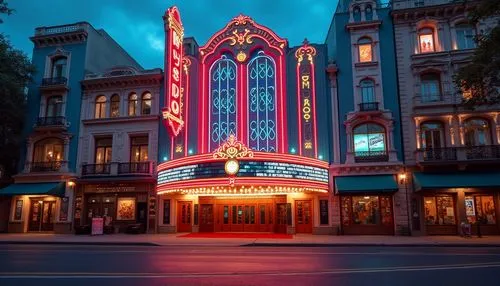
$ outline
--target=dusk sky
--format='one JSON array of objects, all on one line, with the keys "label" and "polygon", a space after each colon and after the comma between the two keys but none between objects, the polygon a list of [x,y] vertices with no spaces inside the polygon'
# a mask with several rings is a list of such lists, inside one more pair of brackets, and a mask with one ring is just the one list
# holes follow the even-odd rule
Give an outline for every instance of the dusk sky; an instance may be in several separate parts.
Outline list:
[{"label": "dusk sky", "polygon": [[338,0],[149,0],[136,1],[130,0],[87,0],[83,1],[65,0],[9,0],[9,6],[17,11],[11,16],[2,16],[5,24],[0,24],[0,32],[7,34],[15,47],[24,51],[31,57],[33,45],[29,39],[34,33],[35,27],[67,24],[83,21],[90,22],[96,29],[103,28],[128,52],[145,68],[162,67],[164,37],[162,19],[165,9],[173,5],[178,5],[185,29],[185,36],[194,36],[200,45],[205,44],[209,37],[226,25],[229,20],[241,13],[248,15],[259,23],[272,29],[280,36],[288,39],[290,46],[299,45],[306,36],[310,42],[323,43]]}]

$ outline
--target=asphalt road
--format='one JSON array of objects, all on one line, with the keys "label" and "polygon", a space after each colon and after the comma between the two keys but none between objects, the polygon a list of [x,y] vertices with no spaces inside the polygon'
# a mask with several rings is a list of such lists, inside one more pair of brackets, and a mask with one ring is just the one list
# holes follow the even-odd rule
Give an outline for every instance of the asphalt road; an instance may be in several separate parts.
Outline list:
[{"label": "asphalt road", "polygon": [[0,285],[93,285],[245,285],[420,285],[500,285],[500,248],[386,247],[213,247],[185,246],[167,247],[141,246],[68,246],[46,245],[0,245]]}]

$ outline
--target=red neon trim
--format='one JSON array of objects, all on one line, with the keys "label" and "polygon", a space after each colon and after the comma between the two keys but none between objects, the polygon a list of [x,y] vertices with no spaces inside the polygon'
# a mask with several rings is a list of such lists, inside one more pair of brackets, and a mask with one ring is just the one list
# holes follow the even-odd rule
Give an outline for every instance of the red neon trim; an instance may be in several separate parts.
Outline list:
[{"label": "red neon trim", "polygon": [[205,135],[207,130],[206,123],[206,118],[205,111],[207,107],[205,101],[207,89],[206,82],[206,68],[205,63],[201,63],[201,72],[200,74],[202,78],[202,85],[201,90],[202,88],[201,97],[201,108],[201,126],[199,126],[199,143],[198,141],[200,153],[204,153],[206,152],[205,147],[206,142],[205,141]]},{"label": "red neon trim", "polygon": [[301,109],[302,101],[301,103],[300,84],[301,81],[300,70],[299,68],[301,63],[297,62],[296,72],[297,80],[297,108],[298,114],[297,112],[298,120],[298,135],[299,141],[298,139],[299,145],[297,149],[298,149],[299,155],[302,155],[303,142],[302,137],[302,120]]},{"label": "red neon trim", "polygon": [[174,141],[175,137],[171,136],[171,143],[170,158],[171,160],[174,159]]},{"label": "red neon trim", "polygon": [[313,110],[313,116],[314,120],[313,124],[314,144],[314,156],[316,159],[318,155],[318,151],[317,126],[316,107],[315,78],[315,70],[314,59],[311,65],[311,69],[312,69],[311,73],[312,81],[312,86],[313,92],[312,90]]}]

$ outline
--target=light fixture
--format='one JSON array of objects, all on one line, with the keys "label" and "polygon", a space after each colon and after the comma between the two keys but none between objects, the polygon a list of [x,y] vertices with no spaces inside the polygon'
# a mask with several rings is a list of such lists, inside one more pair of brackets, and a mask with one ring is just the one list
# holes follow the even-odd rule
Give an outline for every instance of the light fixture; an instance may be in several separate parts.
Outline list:
[{"label": "light fixture", "polygon": [[320,154],[318,157],[319,160],[322,160],[323,158],[322,154],[321,156]]},{"label": "light fixture", "polygon": [[39,200],[38,203],[41,204],[44,202],[41,200]]},{"label": "light fixture", "polygon": [[193,150],[191,149],[189,149],[188,152],[189,155],[192,155],[193,154]]},{"label": "light fixture", "polygon": [[239,170],[239,162],[235,159],[231,159],[227,161],[226,160],[225,166],[225,170],[226,174],[231,175],[231,176],[237,174],[237,173]]},{"label": "light fixture", "polygon": [[400,183],[401,184],[405,183],[407,177],[406,173],[402,173],[398,175]]},{"label": "light fixture", "polygon": [[167,156],[164,156],[163,159],[163,161],[167,161],[168,160]]},{"label": "light fixture", "polygon": [[68,184],[69,187],[71,187],[75,186],[75,182],[71,181],[69,181]]},{"label": "light fixture", "polygon": [[369,196],[365,196],[364,199],[370,199],[370,197]]},{"label": "light fixture", "polygon": [[296,151],[295,148],[292,147],[290,150],[291,153],[294,154],[295,154]]}]

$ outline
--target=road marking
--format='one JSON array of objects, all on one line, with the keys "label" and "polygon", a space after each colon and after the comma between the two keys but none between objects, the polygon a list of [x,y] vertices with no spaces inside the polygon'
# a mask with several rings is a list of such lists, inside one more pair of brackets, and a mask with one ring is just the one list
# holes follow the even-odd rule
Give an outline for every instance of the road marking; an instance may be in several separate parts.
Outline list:
[{"label": "road marking", "polygon": [[0,280],[3,279],[113,279],[136,278],[196,278],[219,277],[228,277],[251,276],[259,275],[260,276],[296,276],[319,275],[344,274],[361,273],[374,273],[397,272],[422,271],[457,270],[484,268],[500,268],[500,263],[476,263],[474,264],[427,265],[421,266],[383,267],[379,268],[355,269],[330,269],[313,272],[246,272],[242,273],[234,272],[208,273],[87,273],[83,272],[69,273],[61,273],[39,272],[35,273],[9,272],[0,273]]}]

